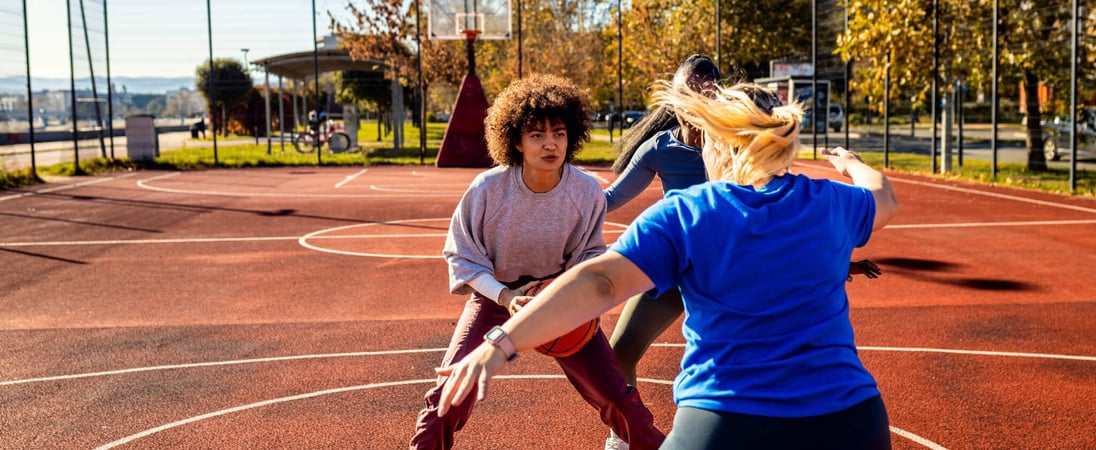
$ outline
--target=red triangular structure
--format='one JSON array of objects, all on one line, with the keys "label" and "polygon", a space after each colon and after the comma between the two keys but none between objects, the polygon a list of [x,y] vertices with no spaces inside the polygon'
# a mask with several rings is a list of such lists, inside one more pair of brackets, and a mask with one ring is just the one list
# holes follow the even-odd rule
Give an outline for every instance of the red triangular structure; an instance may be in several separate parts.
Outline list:
[{"label": "red triangular structure", "polygon": [[488,104],[480,81],[476,74],[472,73],[465,76],[457,96],[454,109],[437,155],[436,167],[491,167],[494,163],[487,151],[484,120],[487,114]]}]

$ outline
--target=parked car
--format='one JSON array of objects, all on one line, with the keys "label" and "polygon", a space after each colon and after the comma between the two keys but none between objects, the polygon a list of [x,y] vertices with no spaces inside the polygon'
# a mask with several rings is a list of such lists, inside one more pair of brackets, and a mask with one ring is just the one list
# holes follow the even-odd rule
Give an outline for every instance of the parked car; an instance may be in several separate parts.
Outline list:
[{"label": "parked car", "polygon": [[[820,118],[815,125],[819,128],[823,128],[827,127],[832,129],[836,132],[840,131],[844,125],[844,121],[843,108],[837,104],[830,104],[828,108],[827,121],[825,125]],[[811,111],[809,106],[805,106],[805,110],[801,124],[802,131],[810,131],[814,129],[811,123]]]},{"label": "parked car", "polygon": [[[1057,117],[1043,123],[1044,137],[1043,149],[1045,158],[1049,161],[1059,160],[1062,156],[1071,154],[1071,133],[1072,123],[1069,117]],[[1096,115],[1096,111],[1085,110],[1081,115],[1081,121],[1078,125],[1078,147],[1077,151],[1078,159],[1096,159]]]},{"label": "parked car", "polygon": [[828,125],[836,132],[840,132],[844,124],[844,115],[842,106],[835,104],[829,104]]},{"label": "parked car", "polygon": [[623,114],[623,121],[622,128],[629,128],[644,117],[646,114],[641,111],[625,111]]}]

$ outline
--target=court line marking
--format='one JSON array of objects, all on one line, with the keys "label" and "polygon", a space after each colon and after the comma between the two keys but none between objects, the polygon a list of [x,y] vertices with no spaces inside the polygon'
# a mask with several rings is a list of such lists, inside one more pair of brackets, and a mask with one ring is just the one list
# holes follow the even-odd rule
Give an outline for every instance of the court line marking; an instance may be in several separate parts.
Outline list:
[{"label": "court line marking", "polygon": [[148,178],[137,181],[137,186],[148,190],[167,193],[237,197],[294,198],[385,198],[418,197],[459,196],[464,192],[440,192],[385,194],[381,193],[373,194],[314,194],[267,192],[236,192],[169,188],[154,186],[149,183],[181,175],[181,172],[177,172]]},{"label": "court line marking", "polygon": [[[894,182],[898,182],[939,189],[973,194],[1046,206],[1073,210],[1091,213],[1096,213],[1096,209],[1067,204],[1035,199],[1013,195],[948,185],[925,181],[921,181],[915,180],[901,176],[887,176],[888,179]],[[818,169],[827,169],[836,173],[836,169],[828,165],[820,165],[806,164],[800,161],[795,161],[793,165]]]},{"label": "court line marking", "polygon": [[[393,381],[321,390],[290,396],[275,398],[224,409],[172,422],[134,434],[119,439],[97,447],[96,450],[108,450],[160,432],[198,422],[204,420],[256,408],[268,406],[276,404],[309,399],[327,395],[337,394],[370,389],[436,383],[436,378],[425,379]],[[933,450],[947,450],[946,448],[920,436],[894,426],[889,426],[892,432]],[[564,375],[499,375],[492,378],[495,380],[566,379]],[[672,381],[658,379],[638,378],[639,381],[650,382],[657,384],[672,385]]]},{"label": "court line marking", "polygon": [[236,365],[302,360],[394,355],[421,353],[436,353],[445,352],[447,348],[429,348],[427,349],[413,349],[378,351],[348,352],[344,353],[316,354],[231,360],[151,366],[87,373],[1,381],[0,386],[6,386],[42,382],[120,375],[144,372]]},{"label": "court line marking", "polygon": [[[63,241],[17,242],[0,242],[0,247],[70,246],[85,245],[161,244],[175,244],[198,243],[300,240],[303,236],[270,236],[266,237],[182,238],[115,240]],[[1096,224],[1096,219],[1086,220],[1037,221],[998,222],[962,223],[921,224],[889,224],[884,229],[932,229],[988,227],[1024,226],[1073,225]],[[304,237],[309,240],[372,239],[408,238],[421,237],[445,237],[444,233],[400,234],[364,234],[332,236],[323,236],[316,233],[330,232],[344,227],[339,227],[307,233]],[[351,252],[345,252],[349,255],[404,257],[403,255],[362,254]],[[345,227],[391,224],[397,221],[350,225]],[[605,224],[627,228],[625,224],[605,221]],[[603,234],[618,234],[624,231],[603,230]],[[314,250],[335,253],[339,251],[308,247]],[[451,218],[437,219],[408,219],[411,220],[439,220],[450,221]]]},{"label": "court line marking", "polygon": [[[1096,356],[1091,356],[1060,354],[990,351],[974,350],[952,349],[913,347],[892,347],[870,346],[857,346],[856,350],[877,351],[902,352],[914,352],[954,354],[989,356],[1020,357],[1029,358],[1056,359],[1086,361],[1096,362]],[[651,346],[674,347],[684,347],[685,343],[656,343]]]},{"label": "court line marking", "polygon": [[344,185],[350,182],[359,176],[365,174],[369,169],[362,169],[362,170],[352,175],[348,176],[338,183],[336,183],[334,187],[337,189],[341,188]]},{"label": "court line marking", "polygon": [[[322,247],[308,243],[310,239],[322,238],[324,233],[330,233],[352,228],[370,226],[434,221],[446,223],[450,222],[452,218],[426,218],[424,219],[412,219],[371,223],[347,225],[328,229],[318,230],[300,237],[298,242],[301,246],[315,251],[341,255],[386,258],[431,259],[441,259],[445,257],[440,254],[418,255],[383,253],[361,252]],[[620,230],[611,230],[607,231],[603,229],[602,234],[620,234],[628,225],[612,222],[605,222],[605,225],[612,225],[620,228]],[[414,237],[424,236],[437,237],[444,237],[448,234],[413,234]],[[329,237],[335,239],[346,237],[345,235]]]},{"label": "court line marking", "polygon": [[[315,354],[231,360],[139,367],[105,371],[0,381],[0,386],[7,386],[52,381],[58,381],[156,371],[184,369],[219,366],[252,364],[285,361],[340,358],[444,352],[446,348],[421,349],[351,352],[324,354]],[[1070,360],[1096,362],[1096,356],[1013,352],[1006,352],[954,349],[904,347],[856,346],[858,350],[871,351],[958,354],[967,355],[1015,357]],[[651,347],[683,348],[685,343],[653,343]]]},{"label": "court line marking", "polygon": [[131,177],[136,175],[136,173],[123,174],[123,175],[101,178],[58,186],[49,187],[38,190],[0,197],[0,201],[4,201],[14,199],[55,192],[91,185],[97,184],[109,181]]},{"label": "court line marking", "polygon": [[887,177],[894,181],[926,187],[931,187],[946,190],[980,195],[997,198],[1046,206],[1072,210],[1096,214],[1096,209],[1067,204],[1029,198],[987,191],[982,191],[973,189],[927,182],[919,181],[903,178]]},{"label": "court line marking", "polygon": [[[116,375],[154,371],[297,360],[438,352],[445,352],[445,348],[400,350],[303,355],[206,362],[144,367],[89,373],[4,381],[0,382],[0,386]],[[321,391],[259,402],[218,411],[171,423],[138,433],[98,448],[109,449],[158,432],[209,418],[253,408],[278,403],[349,391],[416,383],[435,382],[435,379],[427,379],[347,387]],[[864,346],[858,346],[857,350],[907,352],[921,352],[989,356],[995,356],[1096,361],[1096,357],[1090,356],[953,349]],[[945,450],[945,448],[913,433],[891,426],[892,432],[933,450]],[[537,375],[498,376],[499,379],[519,378],[564,377],[557,375],[553,376]],[[684,347],[684,343],[654,343],[654,347]],[[640,378],[640,380],[662,384],[673,384],[665,380]]]},{"label": "court line marking", "polygon": [[959,228],[982,227],[1032,226],[1059,225],[1071,225],[1096,224],[1096,219],[1089,219],[1087,220],[1067,220],[1045,221],[1025,221],[1003,222],[982,222],[962,223],[940,224],[888,224],[884,229],[910,229],[933,228]]}]

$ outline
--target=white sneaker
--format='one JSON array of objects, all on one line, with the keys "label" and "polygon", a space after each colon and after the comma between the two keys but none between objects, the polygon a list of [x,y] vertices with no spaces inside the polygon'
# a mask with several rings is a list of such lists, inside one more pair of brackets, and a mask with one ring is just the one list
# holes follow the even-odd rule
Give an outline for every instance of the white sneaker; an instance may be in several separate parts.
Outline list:
[{"label": "white sneaker", "polygon": [[605,450],[628,450],[630,445],[621,439],[614,434],[610,434],[612,435],[606,439]]}]

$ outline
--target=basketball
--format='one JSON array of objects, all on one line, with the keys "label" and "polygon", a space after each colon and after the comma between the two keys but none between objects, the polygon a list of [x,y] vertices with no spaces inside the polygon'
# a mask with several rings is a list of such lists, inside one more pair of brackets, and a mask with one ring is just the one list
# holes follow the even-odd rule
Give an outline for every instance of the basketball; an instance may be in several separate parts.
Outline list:
[{"label": "basketball", "polygon": [[[539,352],[548,356],[559,358],[571,356],[583,348],[596,334],[599,328],[599,318],[594,319],[585,323],[565,334],[541,345],[534,348]],[[554,279],[540,280],[533,286],[526,290],[525,295],[534,296],[550,283]]]}]

